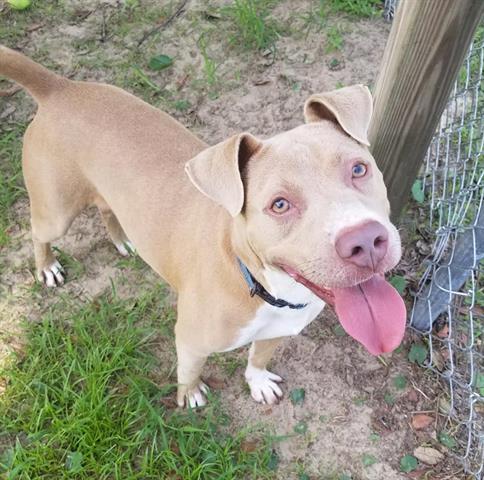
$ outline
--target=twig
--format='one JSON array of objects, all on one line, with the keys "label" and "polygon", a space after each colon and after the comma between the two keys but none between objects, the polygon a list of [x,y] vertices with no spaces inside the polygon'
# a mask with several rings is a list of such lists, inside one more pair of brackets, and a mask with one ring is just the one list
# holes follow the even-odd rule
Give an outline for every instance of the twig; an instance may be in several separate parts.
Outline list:
[{"label": "twig", "polygon": [[184,12],[186,4],[188,3],[188,0],[182,0],[178,7],[172,15],[167,19],[163,22],[159,24],[151,30],[147,31],[139,41],[137,45],[138,47],[147,40],[150,36],[166,27],[171,23],[179,16]]}]

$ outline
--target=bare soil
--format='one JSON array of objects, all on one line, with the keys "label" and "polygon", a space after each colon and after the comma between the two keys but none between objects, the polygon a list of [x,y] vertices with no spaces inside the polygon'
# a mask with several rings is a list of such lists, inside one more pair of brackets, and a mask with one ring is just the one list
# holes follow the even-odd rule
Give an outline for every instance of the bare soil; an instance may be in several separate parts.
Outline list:
[{"label": "bare soil", "polygon": [[[325,30],[304,27],[304,16],[317,2],[280,2],[273,14],[285,28],[274,52],[244,52],[231,44],[227,18],[207,15],[219,4],[215,2],[189,2],[180,16],[145,41],[139,49],[135,46],[147,31],[166,20],[177,5],[161,2],[165,13],[153,14],[149,24],[122,12],[121,2],[67,0],[64,12],[53,19],[43,18],[33,23],[26,35],[7,40],[7,44],[43,61],[60,73],[78,79],[104,81],[116,84],[167,110],[207,142],[213,144],[237,132],[248,131],[264,138],[302,123],[302,106],[306,97],[313,93],[355,83],[374,84],[390,26],[382,18],[354,19],[333,16],[328,19],[328,25],[339,25],[344,39],[343,49],[328,53]],[[257,405],[251,400],[243,378],[246,349],[215,358],[204,371],[209,383],[221,393],[223,404],[237,427],[263,423],[280,439],[274,443],[280,461],[278,478],[297,478],[302,470],[312,478],[335,478],[344,473],[354,479],[389,480],[411,478],[400,471],[399,460],[417,446],[435,437],[438,420],[424,432],[416,432],[410,427],[413,412],[430,411],[435,415],[439,386],[406,359],[410,336],[400,351],[381,360],[371,356],[349,337],[341,334],[335,316],[328,310],[299,336],[287,339],[276,355],[271,368],[285,379],[285,398],[273,407]],[[95,210],[86,211],[75,221],[67,235],[56,243],[57,248],[71,256],[68,283],[57,291],[44,290],[36,284],[32,272],[33,262],[28,221],[28,201],[26,197],[17,203],[10,245],[0,250],[0,363],[8,358],[8,352],[22,349],[22,328],[20,320],[36,321],[61,294],[88,300],[116,284],[117,294],[124,296],[135,296],[161,280],[139,260],[120,260]],[[25,122],[35,112],[35,105],[23,92],[0,100],[1,122]],[[447,459],[432,470],[422,464],[414,478],[465,478],[452,461]],[[197,42],[203,31],[207,35],[208,53],[217,65],[215,83],[209,84],[204,69],[204,61]],[[151,56],[162,53],[174,57],[173,67],[160,72],[151,72],[145,67]],[[173,349],[162,342],[158,351],[163,371],[170,371],[175,361]],[[305,399],[302,405],[293,405],[287,393],[296,388],[304,388]],[[132,72],[136,64],[161,91],[151,88]],[[6,21],[15,29],[15,19],[5,8],[0,14],[0,23]],[[407,386],[399,391],[392,380],[399,375],[406,376]],[[158,8],[159,2],[144,0],[139,3],[147,12]],[[180,109],[179,99],[186,102],[187,108]],[[232,364],[235,374],[228,374]]]}]

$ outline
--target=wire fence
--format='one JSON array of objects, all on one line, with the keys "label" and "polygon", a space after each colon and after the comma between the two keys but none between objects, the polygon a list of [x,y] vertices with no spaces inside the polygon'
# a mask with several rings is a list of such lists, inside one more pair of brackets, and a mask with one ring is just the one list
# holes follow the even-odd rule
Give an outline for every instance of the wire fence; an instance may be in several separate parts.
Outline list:
[{"label": "wire fence", "polygon": [[[424,364],[448,384],[448,396],[440,399],[439,410],[448,418],[440,439],[461,461],[466,472],[478,480],[484,477],[484,236],[484,81],[484,24],[477,31],[438,127],[428,150],[420,176],[414,186],[414,197],[424,205],[427,221],[425,231],[426,241],[432,245],[431,253],[423,263],[418,288],[415,293],[410,325],[427,342],[428,354]],[[392,21],[399,0],[385,0],[383,16]]]},{"label": "wire fence", "polygon": [[484,470],[484,266],[484,158],[483,154],[484,136],[484,88],[483,77],[484,55],[484,27],[480,27],[464,63],[427,154],[420,178],[414,186],[414,196],[421,195],[427,212],[429,242],[433,245],[431,253],[424,263],[424,268],[414,300],[410,323],[426,340],[428,347],[426,366],[445,379],[449,387],[449,399],[440,402],[440,411],[448,416],[443,441],[462,461],[466,471],[481,480]]}]

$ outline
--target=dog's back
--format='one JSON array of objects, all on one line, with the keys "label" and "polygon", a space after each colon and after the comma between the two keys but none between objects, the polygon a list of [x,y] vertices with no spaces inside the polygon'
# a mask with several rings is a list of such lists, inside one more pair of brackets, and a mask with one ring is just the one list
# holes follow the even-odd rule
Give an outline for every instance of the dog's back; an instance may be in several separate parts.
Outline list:
[{"label": "dog's back", "polygon": [[173,118],[121,89],[106,84],[72,81],[59,76],[19,53],[0,45],[0,74],[17,82],[31,94],[39,105],[37,114],[25,133],[23,153],[23,172],[31,203],[33,237],[44,247],[36,246],[37,269],[39,277],[44,280],[54,260],[47,245],[64,234],[76,216],[89,205],[96,204],[103,214],[114,243],[122,253],[128,238],[133,242],[141,256],[157,271],[167,277],[167,270],[157,253],[154,257],[150,252],[157,252],[172,241],[176,242],[171,225],[187,217],[186,201],[195,194],[203,205],[214,208],[210,201],[195,191],[183,169],[183,164],[207,146]]}]

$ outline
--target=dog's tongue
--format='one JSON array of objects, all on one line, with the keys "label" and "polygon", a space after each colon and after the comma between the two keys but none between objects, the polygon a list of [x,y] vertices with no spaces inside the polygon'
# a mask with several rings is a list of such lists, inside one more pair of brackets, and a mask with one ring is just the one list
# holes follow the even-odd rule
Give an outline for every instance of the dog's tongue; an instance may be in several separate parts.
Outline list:
[{"label": "dog's tongue", "polygon": [[336,314],[347,333],[365,346],[370,353],[377,355],[394,350],[401,342],[404,334],[406,319],[406,311],[404,303],[397,291],[381,276],[375,275],[373,278],[356,286],[347,288],[333,289]]}]

